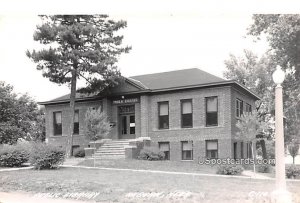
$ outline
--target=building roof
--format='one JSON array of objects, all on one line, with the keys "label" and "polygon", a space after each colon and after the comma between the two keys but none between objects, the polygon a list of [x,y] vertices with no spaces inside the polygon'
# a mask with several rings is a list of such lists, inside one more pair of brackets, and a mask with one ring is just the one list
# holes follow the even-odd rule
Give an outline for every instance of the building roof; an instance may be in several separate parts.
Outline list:
[{"label": "building roof", "polygon": [[[160,92],[173,90],[177,90],[189,88],[207,87],[221,85],[234,85],[238,86],[247,92],[251,95],[256,99],[260,98],[257,96],[244,86],[236,82],[237,81],[226,80],[196,68],[186,69],[166,72],[150,74],[134,76],[125,79],[129,84],[134,85],[138,90],[134,93],[156,92]],[[40,102],[39,104],[43,105],[61,103],[68,102],[70,98],[70,93],[52,100],[44,102]],[[80,101],[93,100],[102,96],[98,95],[76,93],[76,101]],[[126,93],[125,91],[121,94]]]},{"label": "building roof", "polygon": [[225,80],[223,79],[206,72],[196,68],[191,68],[193,69],[186,69],[174,71],[158,73],[142,75],[129,77],[131,79],[133,79],[140,82],[141,83],[149,89],[153,90],[157,90],[173,88],[200,85],[220,82],[224,82]]}]

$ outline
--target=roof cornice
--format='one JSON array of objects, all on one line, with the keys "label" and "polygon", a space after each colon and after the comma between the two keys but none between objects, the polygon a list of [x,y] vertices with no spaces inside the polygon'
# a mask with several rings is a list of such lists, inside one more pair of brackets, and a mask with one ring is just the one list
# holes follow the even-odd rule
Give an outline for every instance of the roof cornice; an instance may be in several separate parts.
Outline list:
[{"label": "roof cornice", "polygon": [[[92,101],[95,100],[101,99],[105,97],[116,96],[126,95],[135,94],[145,94],[160,93],[165,92],[182,90],[200,88],[206,88],[218,86],[231,85],[235,85],[240,88],[242,89],[251,95],[257,100],[261,100],[261,98],[254,93],[245,86],[241,84],[234,80],[230,80],[217,82],[198,85],[194,85],[175,87],[159,89],[155,89],[149,90],[151,89],[146,89],[140,86],[132,81],[125,78],[125,80],[136,86],[138,86],[140,90],[136,91],[119,93],[113,94],[108,94],[101,96],[97,96],[80,98],[76,98],[76,102]],[[65,100],[48,101],[42,102],[38,102],[39,105],[47,105],[56,104],[69,103],[71,99],[63,99]]]}]

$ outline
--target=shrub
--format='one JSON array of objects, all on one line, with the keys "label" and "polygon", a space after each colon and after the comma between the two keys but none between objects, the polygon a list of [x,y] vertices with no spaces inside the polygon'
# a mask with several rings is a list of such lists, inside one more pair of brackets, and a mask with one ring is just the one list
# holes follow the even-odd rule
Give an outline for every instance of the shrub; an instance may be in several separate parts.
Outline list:
[{"label": "shrub", "polygon": [[85,157],[85,150],[83,149],[78,149],[74,151],[74,157]]},{"label": "shrub", "polygon": [[286,174],[287,178],[296,178],[300,176],[300,168],[295,166],[296,165],[289,165],[291,166],[287,166],[286,170]]},{"label": "shrub", "polygon": [[242,166],[236,165],[220,165],[217,170],[217,174],[230,175],[240,175],[244,169],[243,168]]},{"label": "shrub", "polygon": [[158,148],[154,147],[145,147],[145,148],[141,150],[139,155],[138,158],[138,159],[154,161],[159,160],[163,160],[165,156],[164,152],[160,151],[159,150]]},{"label": "shrub", "polygon": [[2,145],[0,149],[0,166],[9,167],[19,167],[24,163],[28,161],[29,157],[30,149],[26,149],[21,143],[18,143],[14,145]]},{"label": "shrub", "polygon": [[62,164],[64,161],[65,157],[65,151],[61,148],[48,144],[40,143],[36,143],[33,147],[29,161],[34,167],[34,168],[39,170],[42,169],[53,169],[58,167],[58,165]]},{"label": "shrub", "polygon": [[262,165],[257,165],[257,171],[261,173],[271,173],[272,171],[272,167],[270,165],[264,164],[260,164]]}]

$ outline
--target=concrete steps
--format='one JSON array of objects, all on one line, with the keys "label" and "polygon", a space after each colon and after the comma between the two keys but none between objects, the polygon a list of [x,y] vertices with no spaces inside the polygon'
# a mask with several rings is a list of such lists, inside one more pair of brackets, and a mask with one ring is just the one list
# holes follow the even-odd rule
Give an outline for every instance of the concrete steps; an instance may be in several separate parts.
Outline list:
[{"label": "concrete steps", "polygon": [[125,146],[129,146],[129,144],[130,140],[110,140],[106,142],[95,152],[96,153],[92,156],[96,159],[125,159]]}]

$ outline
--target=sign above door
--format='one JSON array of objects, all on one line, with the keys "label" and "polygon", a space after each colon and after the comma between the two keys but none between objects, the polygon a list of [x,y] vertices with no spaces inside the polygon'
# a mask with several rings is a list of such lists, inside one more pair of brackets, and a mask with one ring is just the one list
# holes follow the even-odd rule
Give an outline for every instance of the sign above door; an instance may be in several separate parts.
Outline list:
[{"label": "sign above door", "polygon": [[114,104],[125,104],[134,103],[138,103],[139,101],[139,99],[137,98],[130,98],[126,99],[114,100],[111,102]]}]

